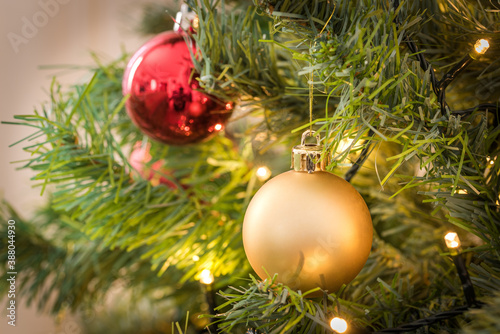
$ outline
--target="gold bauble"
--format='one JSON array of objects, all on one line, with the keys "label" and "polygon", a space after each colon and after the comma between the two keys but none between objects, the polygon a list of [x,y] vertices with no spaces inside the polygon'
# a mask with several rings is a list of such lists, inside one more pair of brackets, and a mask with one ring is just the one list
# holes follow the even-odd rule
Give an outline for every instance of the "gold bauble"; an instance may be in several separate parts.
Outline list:
[{"label": "gold bauble", "polygon": [[[278,281],[303,292],[318,287],[331,293],[353,280],[363,267],[369,255],[372,243],[373,231],[371,217],[366,204],[361,196],[352,185],[336,175],[323,171],[310,173],[303,171],[290,171],[279,175],[268,182],[257,192],[250,203],[244,218],[243,229],[243,241],[246,254],[252,267],[262,279],[278,274]],[[322,296],[320,291],[308,296]]]}]

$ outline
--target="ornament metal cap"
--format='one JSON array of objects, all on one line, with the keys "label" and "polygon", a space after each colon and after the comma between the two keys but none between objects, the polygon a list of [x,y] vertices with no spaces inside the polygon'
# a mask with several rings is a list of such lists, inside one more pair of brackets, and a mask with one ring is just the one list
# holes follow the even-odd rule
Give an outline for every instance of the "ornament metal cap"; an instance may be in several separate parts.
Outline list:
[{"label": "ornament metal cap", "polygon": [[[322,158],[323,149],[323,145],[320,144],[320,136],[313,131],[307,129],[302,135],[301,144],[296,146],[292,150],[291,169],[301,172],[302,171],[307,171],[308,173],[312,173],[316,171],[322,171],[326,170],[326,165],[328,162],[328,156],[326,155]],[[312,136],[316,137],[316,144],[306,144],[305,141],[307,136]]]},{"label": "ornament metal cap", "polygon": [[197,16],[195,12],[191,10],[188,5],[184,3],[183,5],[182,3],[180,10],[176,15],[175,22],[173,30],[176,32],[180,32],[185,31],[189,29],[191,25],[191,22],[195,21],[197,18]]}]

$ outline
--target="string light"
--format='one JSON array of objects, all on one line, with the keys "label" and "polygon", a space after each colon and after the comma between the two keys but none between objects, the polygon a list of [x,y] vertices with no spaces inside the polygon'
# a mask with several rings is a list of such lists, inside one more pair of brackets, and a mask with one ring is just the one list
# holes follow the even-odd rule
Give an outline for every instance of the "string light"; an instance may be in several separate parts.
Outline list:
[{"label": "string light", "polygon": [[450,232],[446,234],[444,238],[446,243],[447,247],[451,249],[455,249],[459,248],[461,244],[458,236],[457,233],[453,232]]},{"label": "string light", "polygon": [[196,262],[200,260],[199,256],[195,255],[192,257],[192,259],[195,263]]},{"label": "string light", "polygon": [[222,124],[219,124],[219,123],[215,125],[214,129],[217,131],[223,130],[222,129]]},{"label": "string light", "polygon": [[444,77],[440,80],[436,87],[435,92],[438,98],[439,104],[440,102],[442,113],[446,108],[447,104],[445,99],[447,86],[462,72],[475,60],[479,60],[477,59],[488,50],[489,46],[488,40],[483,39],[479,39],[476,43],[473,50],[472,50],[450,70],[446,73]]},{"label": "string light", "polygon": [[197,30],[199,27],[199,19],[197,15],[193,20],[192,23],[193,29]]},{"label": "string light", "polygon": [[354,140],[350,138],[346,138],[341,141],[340,142],[338,146],[336,151],[337,153],[341,153],[348,149],[352,144]]},{"label": "string light", "polygon": [[264,181],[270,178],[271,174],[271,173],[270,169],[266,166],[262,166],[258,168],[256,172],[257,177],[260,181]]},{"label": "string light", "polygon": [[346,332],[348,328],[348,324],[347,323],[344,319],[337,317],[336,317],[331,320],[330,325],[333,330],[338,333],[344,333]]},{"label": "string light", "polygon": [[486,167],[484,171],[483,176],[486,178],[486,182],[490,182],[492,177],[494,176],[494,173],[492,173],[492,169],[495,164],[496,160],[496,156],[492,158],[489,156],[487,156],[486,159]]},{"label": "string light", "polygon": [[[205,286],[203,289],[206,301],[209,309],[209,313],[213,315],[216,314],[215,309],[217,307],[216,302],[215,290],[212,284],[214,281],[214,277],[209,269],[204,269],[200,274],[200,282]],[[209,333],[217,333],[218,331],[217,324],[212,323],[208,325]],[[213,317],[212,320],[216,320]]]},{"label": "string light", "polygon": [[474,50],[480,55],[484,54],[488,49],[490,46],[488,41],[484,39],[477,40],[474,46]]},{"label": "string light", "polygon": [[490,47],[489,42],[485,39],[478,39],[474,45],[473,50],[468,54],[472,61],[472,59],[477,60],[480,56],[485,54],[489,48]]},{"label": "string light", "polygon": [[213,283],[214,281],[214,277],[210,270],[206,269],[205,269],[201,272],[200,277],[200,281],[202,284],[209,285]]},{"label": "string light", "polygon": [[444,237],[446,244],[449,250],[461,282],[462,284],[462,288],[468,306],[470,307],[478,304],[475,294],[474,287],[470,278],[465,261],[460,251],[461,242],[456,232],[449,232]]},{"label": "string light", "polygon": [[351,151],[359,148],[363,145],[361,143],[357,142],[357,143],[353,145],[354,139],[352,138],[343,138],[339,143],[336,150],[336,154],[340,154],[349,149],[350,149]]}]

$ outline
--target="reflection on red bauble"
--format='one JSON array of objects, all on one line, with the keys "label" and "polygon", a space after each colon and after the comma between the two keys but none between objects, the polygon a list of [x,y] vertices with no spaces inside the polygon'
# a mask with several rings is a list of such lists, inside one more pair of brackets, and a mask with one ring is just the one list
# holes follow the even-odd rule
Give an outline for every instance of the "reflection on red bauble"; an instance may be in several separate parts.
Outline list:
[{"label": "reflection on red bauble", "polygon": [[[186,40],[190,43],[195,43],[182,33],[170,31],[156,36],[140,48],[133,56],[127,65],[122,84],[124,95],[131,94],[126,103],[126,109],[133,122],[147,135],[151,138],[166,144],[181,145],[199,142],[222,130],[232,111],[233,103],[223,102],[199,91],[198,75],[193,72],[193,64]],[[191,45],[193,52],[195,48]]]}]

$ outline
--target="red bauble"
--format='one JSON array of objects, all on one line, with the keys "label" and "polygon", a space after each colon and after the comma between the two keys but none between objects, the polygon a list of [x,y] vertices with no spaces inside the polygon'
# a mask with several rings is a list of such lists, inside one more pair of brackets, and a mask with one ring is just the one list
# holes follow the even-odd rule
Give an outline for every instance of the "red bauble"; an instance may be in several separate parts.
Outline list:
[{"label": "red bauble", "polygon": [[[222,129],[232,112],[233,104],[220,101],[199,91],[198,75],[193,72],[193,64],[184,33],[169,31],[156,36],[140,48],[133,56],[127,65],[122,84],[124,95],[131,94],[126,103],[126,109],[133,122],[147,135],[151,138],[164,143],[174,145],[181,145],[199,142]],[[188,41],[194,42],[187,37]]]},{"label": "red bauble", "polygon": [[[157,186],[161,184],[165,185],[172,189],[177,189],[176,184],[164,176],[166,175],[172,176],[172,173],[164,167],[165,161],[159,160],[150,165],[148,164],[152,159],[150,152],[151,143],[147,143],[144,147],[142,142],[138,141],[134,146],[129,158],[129,162],[133,169],[130,173],[131,178],[136,180],[141,178],[150,181],[153,186]],[[188,188],[183,186],[184,189]]]},{"label": "red bauble", "polygon": [[132,151],[128,160],[133,169],[131,172],[131,176],[133,179],[137,175],[145,179],[150,179],[150,172],[148,167],[147,169],[147,164],[151,161],[152,157],[150,153],[150,142],[143,148],[143,144],[140,140],[139,142],[135,143],[134,147]]}]

